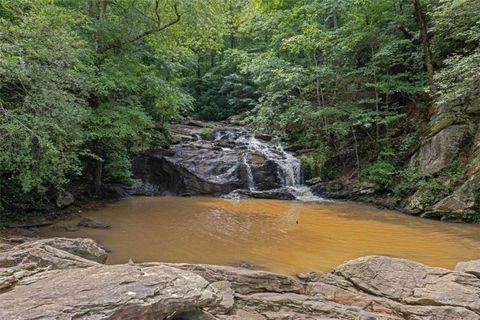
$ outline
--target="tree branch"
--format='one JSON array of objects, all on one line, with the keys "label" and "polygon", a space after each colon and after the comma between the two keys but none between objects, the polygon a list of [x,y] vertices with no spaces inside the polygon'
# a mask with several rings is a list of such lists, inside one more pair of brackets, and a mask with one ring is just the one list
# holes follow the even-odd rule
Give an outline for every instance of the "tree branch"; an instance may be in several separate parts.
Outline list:
[{"label": "tree branch", "polygon": [[157,20],[158,25],[156,28],[150,29],[143,32],[132,38],[122,42],[118,43],[113,43],[103,48],[99,53],[103,54],[104,53],[115,48],[120,48],[127,44],[135,42],[149,35],[160,32],[170,27],[179,22],[181,18],[181,14],[179,13],[177,4],[175,2],[173,6],[175,14],[175,18],[171,21],[163,25],[160,24],[160,16],[158,11],[159,7],[159,1],[156,1],[155,6],[155,13],[157,17],[158,21]]}]

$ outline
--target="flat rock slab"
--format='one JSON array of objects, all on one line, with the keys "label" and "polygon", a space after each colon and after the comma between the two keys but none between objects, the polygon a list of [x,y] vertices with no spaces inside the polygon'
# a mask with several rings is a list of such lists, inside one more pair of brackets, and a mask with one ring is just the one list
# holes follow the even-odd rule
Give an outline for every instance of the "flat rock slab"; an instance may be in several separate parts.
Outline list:
[{"label": "flat rock slab", "polygon": [[218,298],[208,282],[196,274],[166,266],[113,265],[115,266],[96,266],[85,269],[78,269],[49,271],[44,274],[44,278],[26,286],[19,285],[12,290],[1,295],[0,304],[0,319],[19,320],[62,319],[87,319],[91,320],[110,319],[162,319],[175,313],[189,311],[209,305],[215,305]]},{"label": "flat rock slab", "polygon": [[411,261],[377,256],[370,256],[350,261],[336,268],[334,273],[349,280],[357,289],[368,294],[385,298],[408,305],[439,306],[461,307],[480,314],[480,279],[469,273],[453,271],[441,268],[435,268]]},{"label": "flat rock slab", "polygon": [[263,271],[224,266],[150,263],[117,265],[111,266],[100,264],[104,259],[104,251],[93,240],[55,238],[46,240],[28,241],[8,248],[6,252],[0,253],[0,319],[17,320],[69,319],[98,320],[109,319],[150,320],[289,320],[345,319],[356,320],[480,320],[480,261],[460,262],[455,271],[429,267],[422,264],[402,259],[378,256],[370,256],[349,261],[337,267],[333,273],[310,272],[293,277]]}]

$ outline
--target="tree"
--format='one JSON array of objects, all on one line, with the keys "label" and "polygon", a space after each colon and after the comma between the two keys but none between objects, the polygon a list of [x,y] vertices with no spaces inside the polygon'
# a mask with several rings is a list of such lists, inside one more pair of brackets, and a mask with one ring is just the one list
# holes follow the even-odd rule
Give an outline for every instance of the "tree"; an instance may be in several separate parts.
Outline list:
[{"label": "tree", "polygon": [[427,71],[428,79],[430,87],[434,92],[434,70],[432,56],[430,48],[430,44],[425,16],[420,0],[413,0],[414,2],[415,11],[422,42],[423,52],[424,54],[425,64]]}]

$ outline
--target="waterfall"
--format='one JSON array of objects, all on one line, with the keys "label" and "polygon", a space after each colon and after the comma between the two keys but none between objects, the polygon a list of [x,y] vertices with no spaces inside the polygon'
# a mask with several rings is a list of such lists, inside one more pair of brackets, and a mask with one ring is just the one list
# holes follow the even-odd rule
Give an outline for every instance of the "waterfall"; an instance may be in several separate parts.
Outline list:
[{"label": "waterfall", "polygon": [[229,125],[225,123],[209,123],[207,127],[213,133],[202,139],[202,129],[198,126],[178,125],[176,133],[180,139],[178,144],[173,145],[168,149],[160,149],[153,155],[149,157],[155,161],[139,161],[136,176],[140,176],[146,185],[150,184],[158,186],[158,193],[162,193],[198,195],[220,195],[259,198],[311,201],[320,200],[312,194],[307,186],[303,185],[301,161],[292,154],[284,150],[279,144],[255,136],[242,127]]},{"label": "waterfall", "polygon": [[267,160],[273,161],[276,165],[277,169],[276,173],[279,179],[282,183],[282,188],[295,196],[296,199],[302,201],[324,201],[324,199],[314,195],[311,191],[309,187],[303,184],[302,165],[300,160],[293,155],[287,152],[279,145],[263,142],[248,134],[241,134],[237,137],[230,135],[227,138],[233,138],[236,143],[245,146],[248,152],[242,157],[242,164],[246,170],[248,191],[256,191],[251,164],[249,162],[249,154],[260,154]]},{"label": "waterfall", "polygon": [[302,183],[301,164],[300,160],[283,150],[280,146],[276,146],[266,143],[264,143],[251,136],[241,137],[237,141],[243,142],[251,153],[258,153],[262,155],[267,159],[275,162],[278,168],[277,174],[283,182],[283,187],[300,185]]},{"label": "waterfall", "polygon": [[249,191],[254,191],[255,189],[255,184],[253,175],[251,167],[247,160],[247,154],[245,154],[243,158],[243,162],[245,169],[247,177],[247,186]]}]

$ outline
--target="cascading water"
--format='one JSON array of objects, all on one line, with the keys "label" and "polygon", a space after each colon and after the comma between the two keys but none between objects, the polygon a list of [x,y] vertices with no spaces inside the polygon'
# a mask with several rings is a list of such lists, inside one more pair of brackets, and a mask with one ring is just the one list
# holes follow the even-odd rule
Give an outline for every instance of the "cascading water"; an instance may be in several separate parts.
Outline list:
[{"label": "cascading water", "polygon": [[[309,187],[303,184],[303,178],[301,161],[290,153],[284,151],[281,146],[263,142],[256,138],[248,134],[244,134],[236,139],[236,143],[244,143],[250,153],[258,153],[267,159],[276,163],[277,167],[277,171],[276,173],[281,180],[283,189],[287,189],[294,195],[297,200],[306,201],[315,201],[324,200],[324,199],[314,195],[311,191]],[[248,156],[243,156],[243,163],[247,172],[248,191],[255,191],[255,185],[251,167],[248,161]]]},{"label": "cascading water", "polygon": [[250,153],[259,153],[267,159],[276,163],[278,167],[277,174],[282,181],[284,187],[291,186],[295,186],[301,184],[302,180],[301,168],[301,164],[300,160],[283,150],[280,146],[276,146],[266,143],[260,141],[254,137],[247,135],[239,138],[238,141],[245,143]]},{"label": "cascading water", "polygon": [[[241,196],[264,198],[310,200],[318,200],[303,183],[301,161],[293,155],[283,150],[281,146],[256,137],[242,127],[232,126],[227,123],[197,123],[193,125],[178,125],[175,132],[180,142],[167,149],[161,149],[138,159],[135,164],[135,176],[143,181],[144,186],[153,185],[157,194],[194,195],[229,195],[235,193]],[[213,134],[212,138],[202,136],[202,131],[206,126]]]},{"label": "cascading water", "polygon": [[245,168],[247,178],[247,182],[248,190],[251,191],[255,191],[255,184],[252,170],[250,165],[247,160],[247,154],[245,154],[243,158],[243,164]]}]

